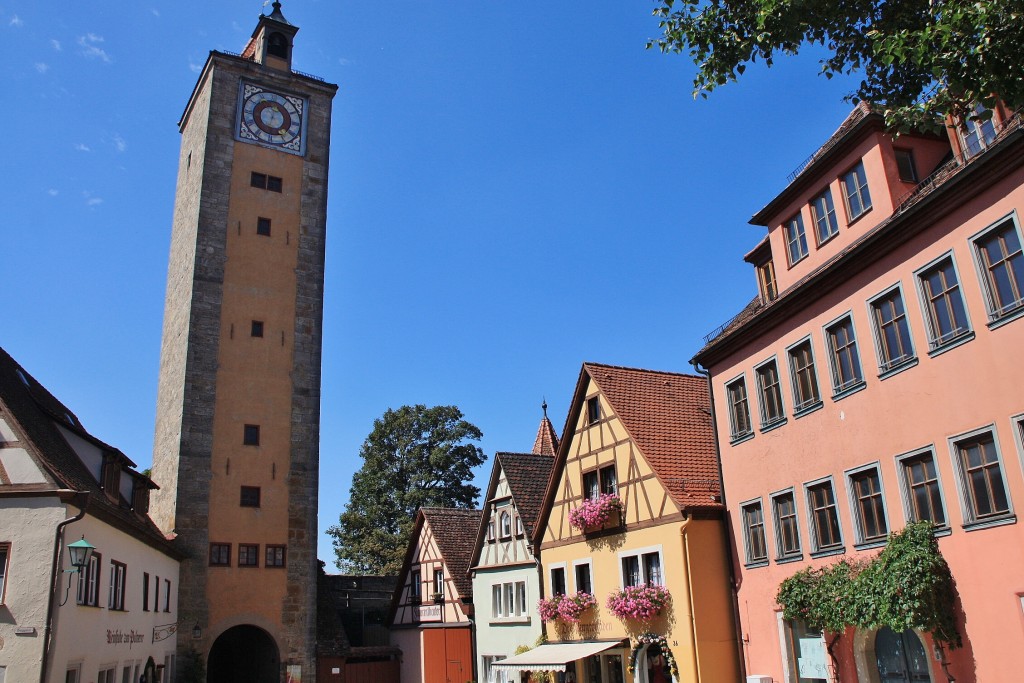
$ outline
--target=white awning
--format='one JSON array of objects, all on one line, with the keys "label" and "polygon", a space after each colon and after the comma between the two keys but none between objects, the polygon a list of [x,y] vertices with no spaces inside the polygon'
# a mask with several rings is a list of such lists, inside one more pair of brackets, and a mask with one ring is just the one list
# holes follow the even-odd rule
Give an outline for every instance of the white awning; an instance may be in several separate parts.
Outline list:
[{"label": "white awning", "polygon": [[561,672],[566,670],[566,663],[584,658],[621,645],[622,640],[615,641],[563,643],[552,643],[541,645],[524,653],[492,663],[492,667],[509,672],[538,671],[557,671]]}]

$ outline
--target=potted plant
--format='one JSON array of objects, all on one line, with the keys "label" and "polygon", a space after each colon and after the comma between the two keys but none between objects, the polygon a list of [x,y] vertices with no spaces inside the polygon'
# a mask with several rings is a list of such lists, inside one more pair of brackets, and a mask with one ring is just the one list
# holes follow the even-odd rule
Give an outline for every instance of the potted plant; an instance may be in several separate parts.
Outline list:
[{"label": "potted plant", "polygon": [[558,616],[568,623],[577,623],[580,619],[581,615],[588,610],[597,606],[597,600],[592,594],[581,591],[571,596],[566,595],[562,597],[557,606]]},{"label": "potted plant", "polygon": [[554,621],[559,615],[559,604],[564,596],[560,595],[556,595],[549,599],[540,599],[537,604],[538,613],[541,619],[546,622]]},{"label": "potted plant", "polygon": [[584,500],[580,505],[569,512],[569,521],[572,526],[582,531],[602,527],[616,514],[621,515],[623,508],[622,500],[615,494],[606,494],[602,493],[596,498]]},{"label": "potted plant", "polygon": [[609,594],[606,604],[607,608],[616,616],[621,619],[647,620],[657,616],[670,601],[670,595],[668,589],[663,586],[652,584],[643,584],[635,586],[630,586],[620,590],[616,590]]}]

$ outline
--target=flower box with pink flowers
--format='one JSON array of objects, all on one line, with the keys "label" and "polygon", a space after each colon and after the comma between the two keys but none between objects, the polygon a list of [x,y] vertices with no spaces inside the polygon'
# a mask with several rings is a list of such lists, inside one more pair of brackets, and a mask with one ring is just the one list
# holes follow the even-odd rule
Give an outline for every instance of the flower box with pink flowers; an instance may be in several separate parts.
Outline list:
[{"label": "flower box with pink flowers", "polygon": [[645,621],[659,615],[670,601],[671,597],[667,588],[654,584],[643,584],[614,591],[609,595],[606,604],[610,612],[620,619],[628,619]]},{"label": "flower box with pink flowers", "polygon": [[538,602],[538,613],[542,620],[548,622],[560,619],[567,623],[576,623],[580,621],[581,617],[586,611],[596,607],[597,603],[596,597],[589,593],[581,591],[573,595],[557,595],[549,599],[543,599]]},{"label": "flower box with pink flowers", "polygon": [[615,494],[602,493],[596,498],[584,500],[580,505],[569,512],[569,522],[574,528],[584,531],[602,528],[610,522],[620,523],[623,506],[621,499]]}]

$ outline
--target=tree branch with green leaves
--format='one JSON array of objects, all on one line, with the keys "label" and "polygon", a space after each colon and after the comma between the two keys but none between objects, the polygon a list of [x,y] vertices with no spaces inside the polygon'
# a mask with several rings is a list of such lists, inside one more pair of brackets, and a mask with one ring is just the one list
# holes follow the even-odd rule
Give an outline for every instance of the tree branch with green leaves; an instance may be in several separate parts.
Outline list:
[{"label": "tree branch with green leaves", "polygon": [[998,98],[1013,110],[1024,106],[1024,60],[1019,59],[1024,41],[1024,0],[656,0],[655,14],[663,35],[647,44],[667,53],[687,53],[697,66],[693,95],[705,97],[717,87],[738,80],[748,65],[760,60],[770,67],[778,56],[795,55],[806,45],[822,45],[832,54],[820,61],[821,73],[828,78],[856,73],[862,80],[847,100],[867,101],[883,110],[888,124],[895,129],[936,128],[947,113],[959,122],[974,116],[977,103],[992,109]]}]

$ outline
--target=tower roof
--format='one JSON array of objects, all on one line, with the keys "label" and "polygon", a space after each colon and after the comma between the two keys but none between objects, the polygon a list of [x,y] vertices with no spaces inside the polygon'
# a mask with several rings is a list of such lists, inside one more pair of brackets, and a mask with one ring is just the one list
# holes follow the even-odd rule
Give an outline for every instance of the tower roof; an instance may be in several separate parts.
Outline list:
[{"label": "tower roof", "polygon": [[283,24],[291,26],[291,25],[285,18],[281,11],[281,4],[279,1],[275,0],[272,5],[272,11],[270,15],[260,15],[266,18],[276,21]]},{"label": "tower roof", "polygon": [[542,404],[543,416],[539,426],[532,450],[532,454],[539,455],[553,456],[557,453],[558,447],[558,437],[547,415],[547,406],[546,401]]}]

